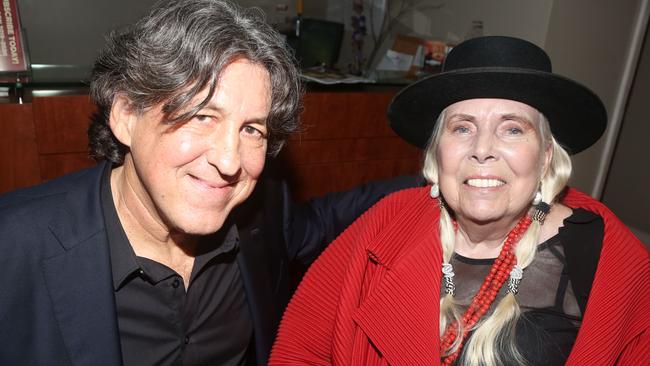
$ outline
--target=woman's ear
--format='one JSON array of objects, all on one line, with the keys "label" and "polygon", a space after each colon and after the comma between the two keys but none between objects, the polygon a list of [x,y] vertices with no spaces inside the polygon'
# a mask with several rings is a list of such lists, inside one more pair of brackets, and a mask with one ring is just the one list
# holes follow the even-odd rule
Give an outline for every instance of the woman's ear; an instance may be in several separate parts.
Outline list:
[{"label": "woman's ear", "polygon": [[129,100],[125,97],[121,95],[117,95],[114,99],[111,108],[109,119],[109,125],[115,137],[125,146],[130,147],[134,122],[135,123],[136,115],[132,108]]}]

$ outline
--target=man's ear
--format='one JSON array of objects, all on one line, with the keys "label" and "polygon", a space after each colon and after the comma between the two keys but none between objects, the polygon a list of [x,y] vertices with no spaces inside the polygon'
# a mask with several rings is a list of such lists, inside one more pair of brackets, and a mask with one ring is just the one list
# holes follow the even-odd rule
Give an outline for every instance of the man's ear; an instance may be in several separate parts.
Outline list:
[{"label": "man's ear", "polygon": [[109,125],[115,137],[125,146],[130,147],[132,135],[136,114],[132,109],[130,101],[125,97],[121,95],[114,96],[114,98],[109,117]]}]

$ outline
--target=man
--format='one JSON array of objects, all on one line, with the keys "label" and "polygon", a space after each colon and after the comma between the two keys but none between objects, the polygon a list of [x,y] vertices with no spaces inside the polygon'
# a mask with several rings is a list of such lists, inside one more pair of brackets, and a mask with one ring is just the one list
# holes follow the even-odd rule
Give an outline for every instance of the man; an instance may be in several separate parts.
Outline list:
[{"label": "man", "polygon": [[96,167],[0,198],[0,363],[4,365],[168,365],[265,365],[282,312],[292,291],[288,271],[289,261],[311,262],[326,243],[386,192],[411,183],[406,180],[387,186],[369,186],[346,193],[329,195],[306,206],[291,206],[284,183],[269,176],[260,180],[267,156],[278,152],[286,136],[296,128],[300,89],[296,71],[280,37],[260,17],[221,0],[190,0],[161,3],[152,12],[125,32],[111,35],[95,64],[91,81],[91,94],[99,109],[89,130],[91,151],[102,162]]}]

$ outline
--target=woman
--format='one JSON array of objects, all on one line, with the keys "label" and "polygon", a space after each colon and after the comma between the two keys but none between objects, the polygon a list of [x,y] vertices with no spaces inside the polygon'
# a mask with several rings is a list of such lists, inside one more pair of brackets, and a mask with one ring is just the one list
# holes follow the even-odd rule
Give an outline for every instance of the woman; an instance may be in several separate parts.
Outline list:
[{"label": "woman", "polygon": [[572,169],[569,153],[578,153],[596,142],[605,129],[606,115],[602,102],[589,89],[551,72],[551,63],[544,51],[529,42],[509,37],[482,37],[459,44],[448,56],[442,73],[411,85],[397,95],[388,111],[392,126],[406,140],[425,149],[424,174],[431,186],[401,191],[382,200],[335,241],[310,269],[286,311],[269,364],[406,365],[560,365],[646,365],[650,359],[650,267],[647,249],[604,205],[566,186]]}]

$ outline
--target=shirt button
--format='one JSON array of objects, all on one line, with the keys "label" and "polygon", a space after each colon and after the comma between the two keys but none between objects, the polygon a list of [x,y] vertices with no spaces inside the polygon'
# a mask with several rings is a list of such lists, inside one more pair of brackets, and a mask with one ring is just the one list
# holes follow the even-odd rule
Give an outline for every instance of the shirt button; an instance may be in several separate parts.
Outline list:
[{"label": "shirt button", "polygon": [[184,343],[187,344],[190,342],[190,339],[187,335],[184,339]]},{"label": "shirt button", "polygon": [[172,287],[174,288],[178,288],[180,284],[180,282],[178,278],[176,278],[172,283]]}]

